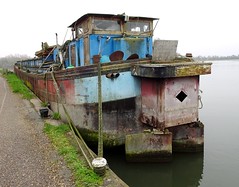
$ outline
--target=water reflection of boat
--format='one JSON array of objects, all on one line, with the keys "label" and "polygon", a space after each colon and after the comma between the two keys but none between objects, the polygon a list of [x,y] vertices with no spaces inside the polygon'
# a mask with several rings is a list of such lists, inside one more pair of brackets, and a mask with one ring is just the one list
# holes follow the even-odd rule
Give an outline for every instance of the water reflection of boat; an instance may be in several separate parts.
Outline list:
[{"label": "water reflection of boat", "polygon": [[[128,16],[124,14],[120,15],[102,14],[85,14],[69,26],[72,30],[73,39],[67,41],[62,45],[49,46],[44,42],[41,50],[36,52],[37,58],[20,61],[15,64],[15,72],[42,101],[50,104],[52,110],[60,113],[63,120],[67,120],[66,110],[86,141],[94,143],[98,141],[98,105],[99,95],[97,91],[99,72],[101,73],[102,96],[103,128],[104,146],[112,147],[125,144],[129,160],[146,160],[158,161],[163,160],[170,160],[172,155],[172,140],[176,142],[179,149],[199,147],[202,151],[203,143],[203,128],[198,120],[198,109],[199,75],[209,74],[211,69],[211,63],[193,62],[191,57],[176,59],[177,41],[169,41],[153,40],[154,22],[157,18]],[[183,131],[174,128],[182,125]]]},{"label": "water reflection of boat", "polygon": [[107,159],[110,166],[119,177],[126,182],[129,186],[133,187],[144,186],[148,186],[150,183],[150,187],[167,186],[180,187],[185,186],[191,186],[195,187],[199,186],[202,179],[203,174],[204,160],[204,153],[177,153],[173,155],[173,162],[165,164],[159,163],[129,163],[125,162],[124,155],[123,151],[116,150],[114,151],[106,152],[105,156]]}]

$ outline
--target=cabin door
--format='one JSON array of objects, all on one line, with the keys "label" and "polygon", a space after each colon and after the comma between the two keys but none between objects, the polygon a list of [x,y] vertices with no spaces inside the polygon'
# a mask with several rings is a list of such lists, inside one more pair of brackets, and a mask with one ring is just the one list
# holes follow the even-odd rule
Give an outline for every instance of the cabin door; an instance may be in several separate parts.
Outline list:
[{"label": "cabin door", "polygon": [[75,44],[74,44],[70,46],[70,62],[72,66],[76,67],[76,55]]}]

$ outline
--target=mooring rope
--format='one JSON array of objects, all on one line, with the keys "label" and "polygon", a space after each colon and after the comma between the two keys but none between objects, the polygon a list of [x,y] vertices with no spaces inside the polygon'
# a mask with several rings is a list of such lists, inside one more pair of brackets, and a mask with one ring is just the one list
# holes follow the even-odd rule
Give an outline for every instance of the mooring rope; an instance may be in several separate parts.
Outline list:
[{"label": "mooring rope", "polygon": [[[200,101],[200,105],[199,109],[202,109],[203,107],[202,99],[200,93],[198,96],[199,103]],[[199,89],[199,90],[202,94],[202,90]]]},{"label": "mooring rope", "polygon": [[[57,84],[54,74],[53,70],[52,72],[51,70],[51,74],[53,81],[54,86],[56,90],[57,96],[59,99],[62,105],[64,111],[66,115],[68,123],[74,135],[74,137],[76,140],[79,147],[87,162],[90,168],[93,169],[92,163],[91,162],[85,152],[83,148],[80,144],[78,140],[76,135],[77,134],[79,138],[83,144],[85,148],[90,155],[92,160],[95,158],[92,152],[86,144],[78,130],[75,126],[72,120],[63,103],[62,103],[60,98],[61,98],[58,85]],[[76,131],[76,134],[75,133]]]}]

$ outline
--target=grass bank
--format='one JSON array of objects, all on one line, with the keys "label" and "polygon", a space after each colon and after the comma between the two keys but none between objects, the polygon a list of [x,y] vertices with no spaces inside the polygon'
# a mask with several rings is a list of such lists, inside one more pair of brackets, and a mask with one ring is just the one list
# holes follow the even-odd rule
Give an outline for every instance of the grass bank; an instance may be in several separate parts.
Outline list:
[{"label": "grass bank", "polygon": [[67,164],[68,167],[72,170],[75,180],[76,186],[83,187],[96,187],[101,186],[103,182],[102,178],[95,174],[93,170],[87,168],[83,162],[79,159],[79,157],[77,149],[73,146],[71,144],[67,135],[70,131],[69,125],[63,124],[59,126],[54,126],[49,124],[45,124],[44,131],[48,136],[51,141],[56,148],[59,154],[62,155]]},{"label": "grass bank", "polygon": [[[52,143],[59,153],[61,155],[62,155],[67,165],[71,170],[73,175],[74,175],[75,183],[77,187],[98,187],[102,185],[103,181],[104,180],[92,171],[92,170],[87,167],[83,160],[83,159],[84,158],[80,159],[80,155],[76,148],[72,145],[70,140],[71,140],[70,136],[66,135],[68,134],[70,130],[69,126],[65,124],[58,126],[53,126],[49,124],[45,124],[44,128],[44,132],[49,138],[52,142]],[[36,97],[27,86],[25,86],[23,82],[13,73],[9,72],[3,72],[3,70],[1,70],[1,72],[6,79],[9,85],[14,93],[19,93],[24,99],[28,99],[29,100],[35,97]]]},{"label": "grass bank", "polygon": [[29,89],[16,75],[16,74],[8,72],[7,73],[3,72],[3,75],[6,79],[12,89],[14,93],[18,93],[22,95],[23,98],[29,100],[35,97],[35,96]]}]

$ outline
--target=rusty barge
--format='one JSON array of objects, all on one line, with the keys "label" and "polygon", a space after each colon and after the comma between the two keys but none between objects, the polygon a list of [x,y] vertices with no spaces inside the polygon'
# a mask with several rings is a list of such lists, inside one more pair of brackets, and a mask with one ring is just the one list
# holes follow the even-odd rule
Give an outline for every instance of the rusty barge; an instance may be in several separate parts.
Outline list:
[{"label": "rusty barge", "polygon": [[98,140],[98,81],[97,76],[99,72],[98,65],[100,66],[102,93],[103,139],[105,147],[125,145],[126,158],[130,161],[169,161],[173,151],[181,151],[188,152],[203,151],[204,137],[204,125],[199,119],[198,109],[199,105],[199,85],[200,75],[211,74],[211,63],[193,61],[191,57],[184,57],[178,58],[176,54],[177,41],[153,40],[154,22],[158,20],[157,18],[107,14],[85,14],[70,25],[72,32],[72,39],[67,41],[61,46],[57,44],[49,47],[46,43],[42,43],[42,49],[36,52],[36,58],[16,62],[14,69],[16,74],[42,101],[48,103],[53,111],[59,112],[63,120],[68,120],[64,108],[68,111],[71,119],[87,142],[95,144]]}]

